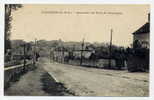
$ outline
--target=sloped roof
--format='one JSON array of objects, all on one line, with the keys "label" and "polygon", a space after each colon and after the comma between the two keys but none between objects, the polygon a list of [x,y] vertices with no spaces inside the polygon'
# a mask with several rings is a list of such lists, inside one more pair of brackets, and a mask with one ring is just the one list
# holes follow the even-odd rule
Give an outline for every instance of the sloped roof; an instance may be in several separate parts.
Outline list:
[{"label": "sloped roof", "polygon": [[149,33],[150,31],[150,23],[148,22],[145,24],[136,31],[132,34],[140,34]]}]

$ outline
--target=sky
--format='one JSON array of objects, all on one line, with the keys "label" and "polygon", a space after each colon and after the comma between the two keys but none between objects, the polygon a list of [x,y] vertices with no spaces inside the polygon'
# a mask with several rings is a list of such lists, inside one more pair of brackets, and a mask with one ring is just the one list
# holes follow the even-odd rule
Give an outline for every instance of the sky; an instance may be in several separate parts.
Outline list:
[{"label": "sky", "polygon": [[41,5],[37,4],[29,5],[31,4],[26,4],[21,8],[17,10],[12,12],[12,16],[13,18],[12,23],[11,36],[11,40],[18,39],[22,39],[26,41],[34,41],[35,37],[38,40],[42,39],[47,40],[58,40],[60,39],[64,41],[81,41],[84,37],[86,42],[103,42],[107,43],[110,41],[111,29],[113,30],[112,35],[113,33],[112,38],[113,44],[120,46],[124,46],[126,47],[131,45],[133,41],[133,37],[132,33],[142,26],[143,25],[148,21],[148,14],[150,11],[150,6],[148,5],[131,5],[119,5],[115,4],[109,5],[105,4],[97,5],[91,4],[87,5],[85,4],[79,5],[75,4],[69,5],[65,4],[61,5],[51,4],[50,5],[44,4]]}]

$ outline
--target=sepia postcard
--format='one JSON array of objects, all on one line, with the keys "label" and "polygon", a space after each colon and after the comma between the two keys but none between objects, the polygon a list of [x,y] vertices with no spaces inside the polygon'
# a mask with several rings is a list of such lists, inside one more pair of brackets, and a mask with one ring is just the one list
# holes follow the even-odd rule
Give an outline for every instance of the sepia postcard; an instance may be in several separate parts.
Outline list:
[{"label": "sepia postcard", "polygon": [[4,56],[4,95],[7,96],[68,96],[113,97],[149,97],[149,79],[150,69],[149,65],[150,45],[150,4],[5,4],[5,35],[4,39],[5,43]]}]

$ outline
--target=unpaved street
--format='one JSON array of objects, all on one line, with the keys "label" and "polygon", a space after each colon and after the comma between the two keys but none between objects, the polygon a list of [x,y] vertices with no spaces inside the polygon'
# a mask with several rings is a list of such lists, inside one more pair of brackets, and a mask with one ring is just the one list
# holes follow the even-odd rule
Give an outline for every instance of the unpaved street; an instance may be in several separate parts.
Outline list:
[{"label": "unpaved street", "polygon": [[43,65],[42,67],[47,71],[48,71],[50,75],[51,75],[58,81],[64,84],[66,88],[73,92],[77,95],[82,96],[149,96],[149,73],[130,73],[126,71],[111,70],[99,69],[93,68],[89,68],[77,66],[62,64],[50,62],[48,59],[42,59],[41,62]]}]

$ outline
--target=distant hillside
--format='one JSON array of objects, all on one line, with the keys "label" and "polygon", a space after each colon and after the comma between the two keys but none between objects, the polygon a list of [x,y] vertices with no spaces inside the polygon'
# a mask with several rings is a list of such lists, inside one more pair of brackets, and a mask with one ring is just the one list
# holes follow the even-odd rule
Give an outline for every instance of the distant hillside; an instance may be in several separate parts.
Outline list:
[{"label": "distant hillside", "polygon": [[[38,47],[36,47],[38,52],[42,55],[48,55],[49,57],[50,51],[57,49],[65,48],[63,49],[67,50],[80,50],[82,49],[81,45],[82,47],[82,42],[69,41],[65,42],[61,40],[53,40],[49,41],[45,40],[39,40],[36,42],[36,46]],[[109,43],[98,43],[96,42],[92,43],[86,42],[84,44],[84,49],[91,49],[101,53],[102,52],[104,52],[108,53],[109,51]],[[20,46],[26,43],[27,45],[27,43],[31,45],[33,47],[35,45],[34,42],[26,42],[22,40],[12,40],[11,42],[12,46],[12,50],[15,51],[20,47],[20,50],[17,51],[24,51],[21,49],[24,49]],[[113,45],[112,46],[112,50],[114,50],[119,49],[124,47],[120,47]]]}]

